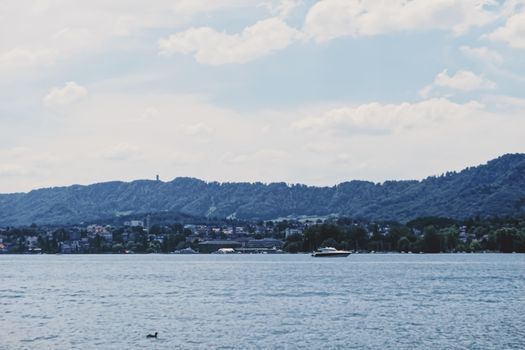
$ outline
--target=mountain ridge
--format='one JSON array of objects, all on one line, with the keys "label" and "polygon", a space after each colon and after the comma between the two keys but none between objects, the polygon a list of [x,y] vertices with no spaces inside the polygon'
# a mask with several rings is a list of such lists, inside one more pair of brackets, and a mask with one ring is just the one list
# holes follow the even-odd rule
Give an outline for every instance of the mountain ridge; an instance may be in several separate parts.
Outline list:
[{"label": "mountain ridge", "polygon": [[174,211],[190,215],[208,217],[236,217],[244,219],[273,219],[279,217],[310,215],[342,215],[377,220],[392,220],[405,221],[420,216],[443,216],[459,219],[474,216],[507,216],[525,214],[525,154],[516,153],[503,155],[482,165],[466,168],[459,172],[448,172],[439,176],[430,176],[422,180],[389,180],[381,183],[359,180],[346,181],[336,185],[319,187],[300,184],[248,182],[210,182],[188,177],[180,177],[168,182],[149,180],[137,180],[130,182],[114,181],[85,185],[76,185],[36,189],[26,193],[0,194],[0,225],[65,224],[96,220],[125,213],[142,214],[150,212]]}]

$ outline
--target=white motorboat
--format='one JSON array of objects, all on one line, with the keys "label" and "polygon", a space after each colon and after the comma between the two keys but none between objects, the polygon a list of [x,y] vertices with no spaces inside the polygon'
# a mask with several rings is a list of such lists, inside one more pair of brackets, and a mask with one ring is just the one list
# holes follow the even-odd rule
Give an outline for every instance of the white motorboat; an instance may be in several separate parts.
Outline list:
[{"label": "white motorboat", "polygon": [[235,250],[232,248],[221,248],[211,254],[231,254],[235,253]]},{"label": "white motorboat", "polygon": [[350,251],[338,250],[332,247],[323,247],[318,249],[311,254],[314,257],[346,257],[352,253]]}]

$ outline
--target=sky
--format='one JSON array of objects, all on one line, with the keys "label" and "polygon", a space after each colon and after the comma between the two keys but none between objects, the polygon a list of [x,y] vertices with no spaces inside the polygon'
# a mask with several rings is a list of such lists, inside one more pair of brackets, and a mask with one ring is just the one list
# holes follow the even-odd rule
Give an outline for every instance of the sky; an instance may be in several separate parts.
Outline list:
[{"label": "sky", "polygon": [[26,192],[36,188],[94,183],[115,180],[154,179],[157,173],[164,182],[183,176],[195,177],[208,181],[281,182],[328,186],[355,179],[381,182],[386,180],[417,179],[480,164],[507,153],[525,153],[525,0],[146,0],[1,0],[0,11],[0,193]]}]

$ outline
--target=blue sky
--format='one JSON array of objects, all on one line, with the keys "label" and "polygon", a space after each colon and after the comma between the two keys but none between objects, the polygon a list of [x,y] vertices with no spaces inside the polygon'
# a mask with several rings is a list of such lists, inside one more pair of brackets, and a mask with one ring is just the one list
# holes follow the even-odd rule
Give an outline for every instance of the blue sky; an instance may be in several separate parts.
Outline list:
[{"label": "blue sky", "polygon": [[4,0],[0,5],[0,129],[0,193],[26,191],[41,187],[148,178],[159,174],[164,181],[183,175],[218,181],[277,181],[324,185],[355,179],[382,181],[389,179],[416,179],[481,163],[505,153],[525,152],[525,63],[525,1],[463,0],[362,0],[151,0],[76,1],[56,0]]}]

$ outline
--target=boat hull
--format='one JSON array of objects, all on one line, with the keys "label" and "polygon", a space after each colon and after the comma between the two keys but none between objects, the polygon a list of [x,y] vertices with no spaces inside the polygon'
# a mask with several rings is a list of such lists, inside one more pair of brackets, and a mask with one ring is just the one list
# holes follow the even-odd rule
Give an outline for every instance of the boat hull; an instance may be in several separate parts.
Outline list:
[{"label": "boat hull", "polygon": [[352,253],[346,252],[342,253],[312,253],[312,256],[315,257],[331,258],[340,257],[346,257]]}]

